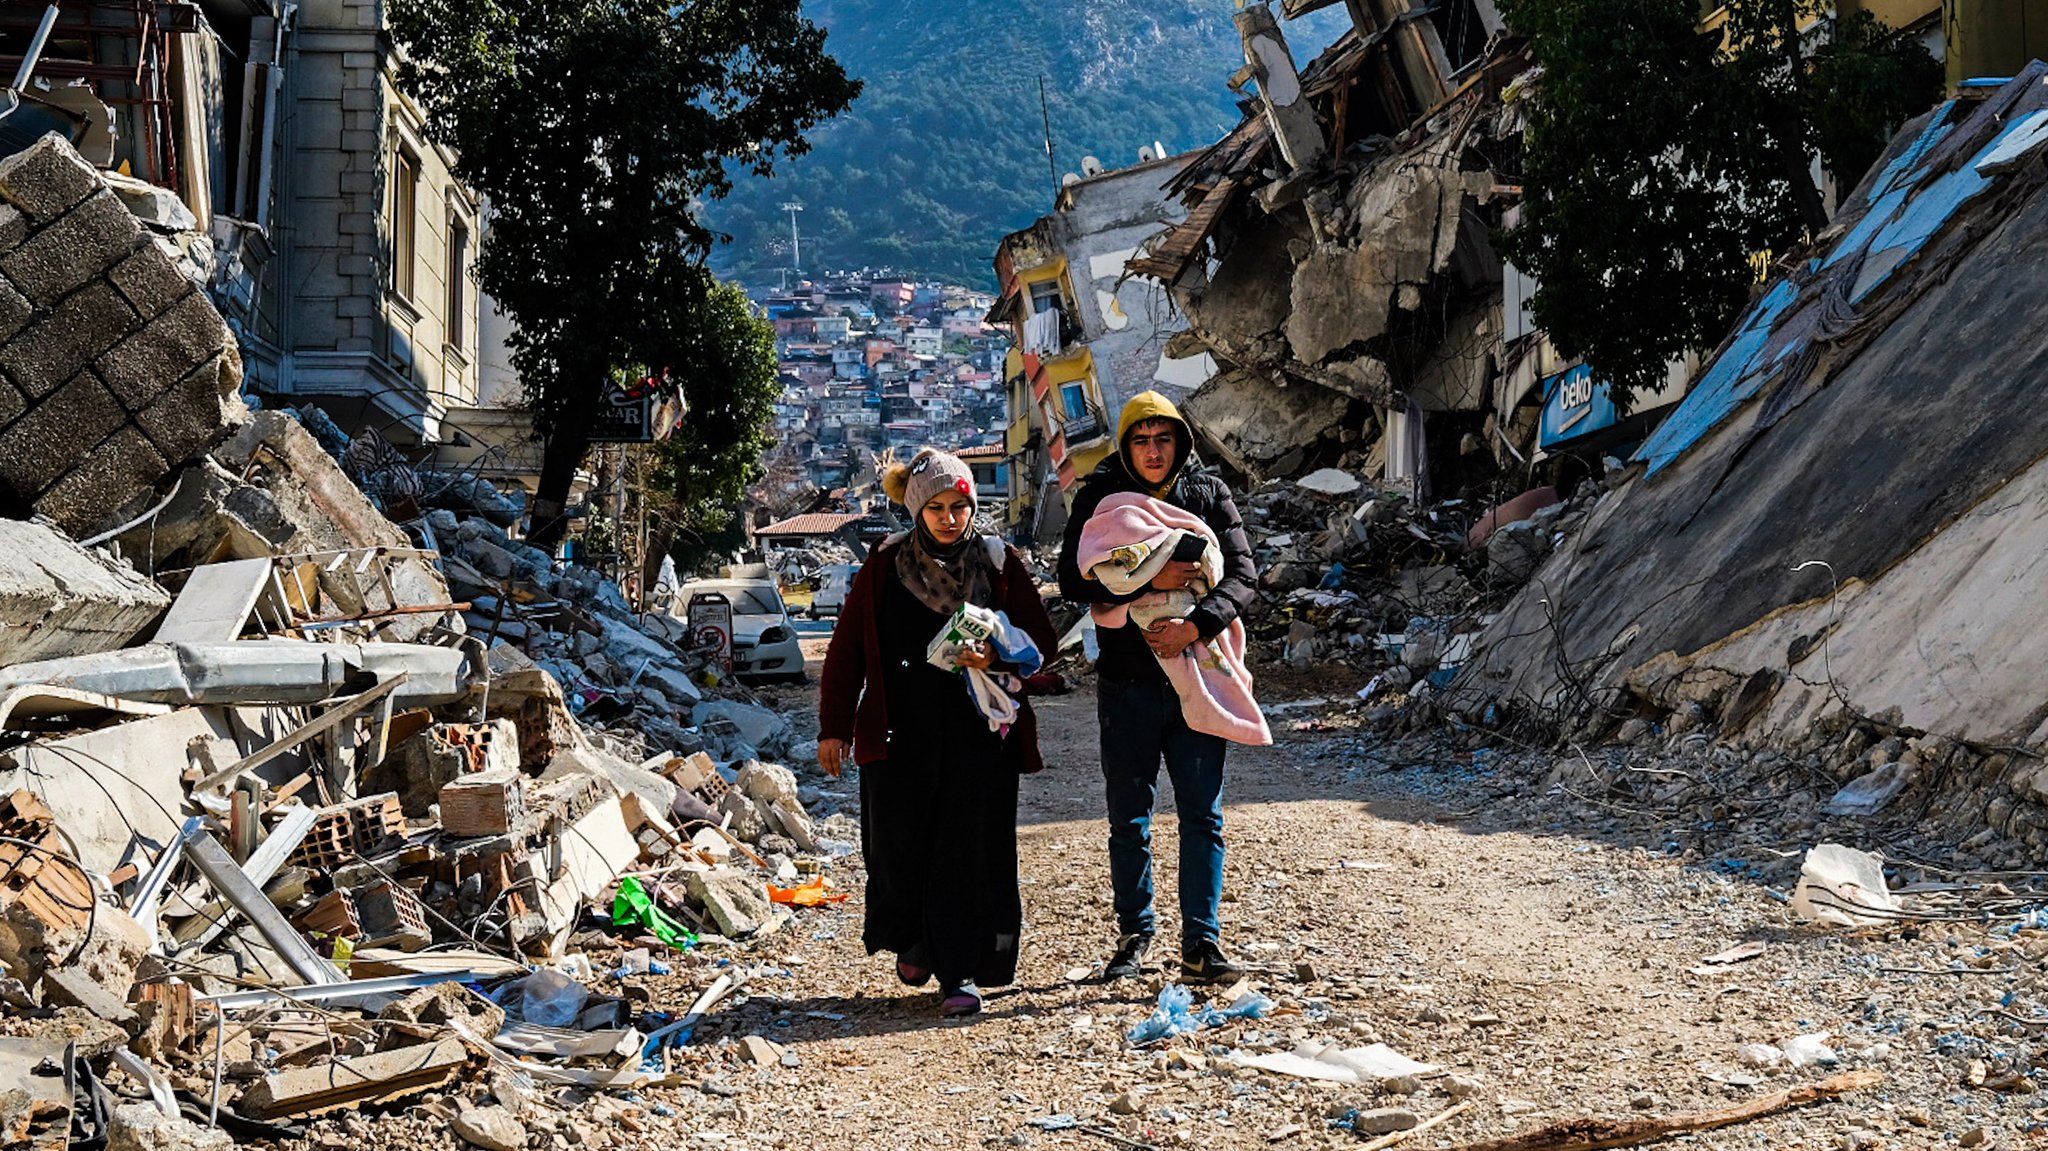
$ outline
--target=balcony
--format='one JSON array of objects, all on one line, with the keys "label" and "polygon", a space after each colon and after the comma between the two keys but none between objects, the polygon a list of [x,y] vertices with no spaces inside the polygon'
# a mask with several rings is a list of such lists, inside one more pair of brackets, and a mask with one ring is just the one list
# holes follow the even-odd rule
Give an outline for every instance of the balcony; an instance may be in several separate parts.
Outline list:
[{"label": "balcony", "polygon": [[1078,415],[1067,415],[1062,422],[1062,429],[1069,451],[1107,436],[1109,432],[1109,424],[1101,408],[1090,402],[1083,413]]}]

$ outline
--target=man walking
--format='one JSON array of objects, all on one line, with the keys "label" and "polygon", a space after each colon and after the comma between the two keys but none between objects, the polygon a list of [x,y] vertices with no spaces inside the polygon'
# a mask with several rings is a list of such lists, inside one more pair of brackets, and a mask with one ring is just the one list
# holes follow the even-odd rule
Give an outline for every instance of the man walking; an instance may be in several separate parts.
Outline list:
[{"label": "man walking", "polygon": [[1110,980],[1137,976],[1155,933],[1150,838],[1161,760],[1173,787],[1179,826],[1178,892],[1181,917],[1181,977],[1192,982],[1225,982],[1242,973],[1221,951],[1219,918],[1224,858],[1222,794],[1225,739],[1190,729],[1182,714],[1181,702],[1160,664],[1198,640],[1211,640],[1228,628],[1253,598],[1256,572],[1241,518],[1227,487],[1216,475],[1193,464],[1193,435],[1172,401],[1150,390],[1131,399],[1118,420],[1118,450],[1085,481],[1071,508],[1059,570],[1060,590],[1068,599],[1093,605],[1126,603],[1144,592],[1178,590],[1203,575],[1200,563],[1168,562],[1147,586],[1129,595],[1116,595],[1079,568],[1082,529],[1104,499],[1119,493],[1138,492],[1192,513],[1209,526],[1223,558],[1221,578],[1185,615],[1156,622],[1148,631],[1134,625],[1098,628],[1098,711],[1108,813],[1111,878],[1120,939],[1103,976]]}]

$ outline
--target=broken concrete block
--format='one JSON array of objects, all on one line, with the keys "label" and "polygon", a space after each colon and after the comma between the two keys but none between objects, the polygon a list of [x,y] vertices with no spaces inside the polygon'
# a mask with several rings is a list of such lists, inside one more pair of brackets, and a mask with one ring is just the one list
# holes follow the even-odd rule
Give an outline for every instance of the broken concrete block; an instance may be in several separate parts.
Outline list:
[{"label": "broken concrete block", "polygon": [[777,712],[730,700],[705,700],[694,704],[692,711],[692,719],[700,724],[713,719],[724,719],[734,724],[744,742],[765,753],[774,754],[786,743],[790,732],[788,721]]},{"label": "broken concrete block", "polygon": [[[423,1036],[454,1023],[461,1023],[474,1034],[485,1037],[494,1036],[503,1028],[506,1020],[506,1010],[455,981],[417,989],[379,1012],[378,1018],[407,1026]],[[387,1047],[400,1045],[386,1040]]]},{"label": "broken concrete block", "polygon": [[101,190],[0,258],[0,270],[37,306],[48,307],[128,256],[141,243],[142,233],[134,218],[111,192]]},{"label": "broken concrete block", "polygon": [[232,346],[198,366],[135,416],[136,422],[166,460],[187,459],[204,452],[225,439],[235,427],[248,419],[249,413],[239,394],[242,378],[240,355]]},{"label": "broken concrete block", "polygon": [[115,1108],[110,1117],[106,1145],[107,1151],[233,1151],[235,1139],[223,1129],[205,1127],[181,1117],[166,1116],[152,1103],[126,1103]]},{"label": "broken concrete block", "polygon": [[736,837],[749,842],[756,841],[770,829],[760,807],[745,795],[735,790],[722,795],[717,804],[717,809],[721,814],[731,816],[727,829]]},{"label": "broken concrete block", "polygon": [[174,232],[190,232],[198,229],[197,217],[171,190],[119,172],[107,172],[100,175],[112,193],[137,220],[154,228]]},{"label": "broken concrete block", "polygon": [[736,787],[743,793],[764,807],[783,802],[799,806],[797,779],[793,772],[785,766],[750,760],[740,765],[737,772]]},{"label": "broken concrete block", "polygon": [[1265,476],[1276,461],[1341,430],[1352,402],[1348,397],[1312,384],[1296,383],[1283,387],[1249,372],[1229,371],[1219,374],[1188,398],[1181,410],[1200,437],[1236,470],[1252,476]]},{"label": "broken concrete block", "polygon": [[38,226],[55,218],[102,187],[98,174],[59,136],[50,133],[28,148],[0,161],[0,195]]},{"label": "broken concrete block", "polygon": [[148,483],[168,470],[168,464],[138,428],[124,426],[85,456],[72,470],[35,501],[35,510],[74,534],[85,536],[108,524],[114,513],[136,491],[148,491]]},{"label": "broken concrete block", "polygon": [[192,285],[178,270],[169,255],[160,251],[138,251],[126,258],[109,272],[109,278],[127,301],[144,318],[152,318],[194,290]]},{"label": "broken concrete block", "polygon": [[130,410],[142,410],[197,368],[233,346],[233,336],[207,297],[196,293],[183,298],[99,358],[96,370]]},{"label": "broken concrete block", "polygon": [[785,1051],[781,1046],[758,1035],[749,1035],[742,1038],[738,1044],[741,1057],[743,1061],[771,1067],[779,1064]]},{"label": "broken concrete block", "polygon": [[688,890],[691,899],[702,906],[724,936],[737,939],[751,935],[767,923],[773,915],[773,907],[761,882],[749,875],[729,867],[688,873]]},{"label": "broken concrete block", "polygon": [[479,1107],[471,1107],[459,1113],[451,1124],[452,1130],[465,1142],[488,1151],[523,1151],[529,1138],[526,1127],[504,1106],[491,1105]]},{"label": "broken concrete block", "polygon": [[125,994],[117,995],[104,988],[80,967],[56,967],[45,971],[42,982],[43,994],[46,1005],[81,1008],[131,1034],[139,1033],[141,1029],[140,1016],[126,1001]]},{"label": "broken concrete block", "polygon": [[590,746],[578,748],[565,748],[557,752],[541,775],[542,780],[552,781],[578,774],[590,775],[605,779],[618,791],[636,793],[647,810],[665,812],[671,810],[677,791],[676,784],[654,772],[643,769],[619,757]]},{"label": "broken concrete block", "polygon": [[24,499],[40,495],[73,467],[93,448],[125,423],[127,417],[110,391],[89,371],[72,376],[29,413],[0,434],[0,480]]},{"label": "broken concrete block", "polygon": [[799,848],[807,852],[815,852],[821,849],[816,838],[808,815],[800,805],[790,800],[778,800],[766,807],[765,812],[771,822]]},{"label": "broken concrete block", "polygon": [[1487,542],[1486,548],[1489,576],[1496,580],[1517,583],[1527,580],[1550,551],[1549,533],[1535,522],[1526,520],[1507,525],[1494,532]]},{"label": "broken concrete block", "polygon": [[23,393],[33,398],[48,395],[70,380],[134,329],[140,317],[108,283],[94,283],[72,294],[0,349],[0,365]]},{"label": "broken concrete block", "polygon": [[99,553],[82,549],[66,535],[43,523],[0,520],[0,665],[86,654],[123,647],[167,608],[171,599],[159,586],[125,566],[110,562]]}]

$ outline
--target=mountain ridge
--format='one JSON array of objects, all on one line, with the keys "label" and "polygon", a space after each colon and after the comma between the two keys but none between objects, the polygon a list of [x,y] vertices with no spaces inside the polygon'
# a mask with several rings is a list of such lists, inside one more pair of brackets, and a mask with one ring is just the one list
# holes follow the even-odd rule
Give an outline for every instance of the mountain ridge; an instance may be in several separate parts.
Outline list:
[{"label": "mountain ridge", "polygon": [[[714,253],[711,265],[722,275],[754,282],[776,278],[789,263],[789,214],[780,205],[800,201],[799,225],[805,271],[889,267],[899,274],[989,286],[994,248],[1001,237],[1050,210],[1056,180],[1047,163],[1038,81],[1044,76],[1058,173],[1078,171],[1084,155],[1096,155],[1107,168],[1129,167],[1156,140],[1174,154],[1208,145],[1242,118],[1226,80],[1243,62],[1228,0],[952,0],[809,0],[805,14],[829,30],[828,48],[867,88],[847,113],[812,133],[813,152],[781,163],[777,178],[739,181],[733,195],[707,209],[712,225],[734,237]],[[1297,59],[1305,64],[1346,25],[1341,8],[1284,26]]]}]

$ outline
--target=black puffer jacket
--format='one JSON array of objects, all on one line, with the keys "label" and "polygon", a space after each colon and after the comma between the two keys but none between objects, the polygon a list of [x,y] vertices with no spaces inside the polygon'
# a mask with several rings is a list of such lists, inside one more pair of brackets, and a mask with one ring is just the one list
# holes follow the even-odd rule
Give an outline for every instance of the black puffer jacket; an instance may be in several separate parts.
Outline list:
[{"label": "black puffer jacket", "polygon": [[[1151,409],[1138,414],[1143,418],[1168,418],[1180,421],[1183,451],[1175,476],[1162,495],[1128,469],[1120,446],[1138,421],[1130,410],[1149,396],[1163,403],[1163,398],[1151,392],[1132,401],[1119,425],[1120,452],[1109,457],[1084,482],[1070,510],[1059,568],[1060,591],[1067,599],[1091,604],[1127,602],[1142,593],[1118,597],[1078,568],[1079,539],[1085,523],[1104,499],[1121,492],[1144,492],[1202,518],[1220,541],[1222,579],[1187,616],[1205,639],[1219,634],[1252,603],[1258,577],[1240,513],[1228,488],[1216,474],[1194,463],[1186,445],[1192,441],[1184,421],[1168,404],[1164,413]],[[1136,626],[1097,629],[1101,653],[1096,668],[1103,677],[1127,681],[1164,681],[1165,674]]]}]

